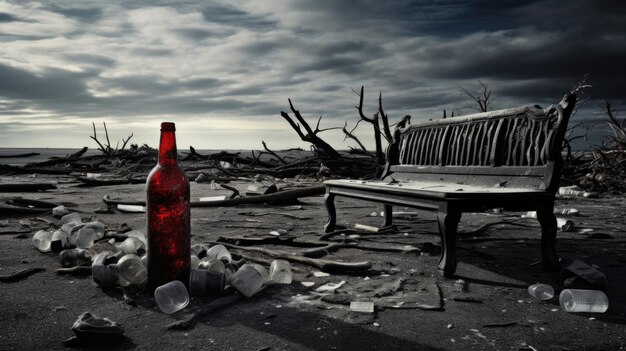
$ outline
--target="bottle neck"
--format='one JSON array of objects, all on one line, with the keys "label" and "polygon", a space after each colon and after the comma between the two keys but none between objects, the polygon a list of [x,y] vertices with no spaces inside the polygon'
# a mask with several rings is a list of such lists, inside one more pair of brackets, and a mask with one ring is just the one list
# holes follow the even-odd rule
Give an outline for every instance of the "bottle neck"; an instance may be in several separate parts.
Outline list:
[{"label": "bottle neck", "polygon": [[173,131],[163,130],[161,132],[159,150],[158,163],[161,165],[173,165],[177,164],[177,150],[175,132]]}]

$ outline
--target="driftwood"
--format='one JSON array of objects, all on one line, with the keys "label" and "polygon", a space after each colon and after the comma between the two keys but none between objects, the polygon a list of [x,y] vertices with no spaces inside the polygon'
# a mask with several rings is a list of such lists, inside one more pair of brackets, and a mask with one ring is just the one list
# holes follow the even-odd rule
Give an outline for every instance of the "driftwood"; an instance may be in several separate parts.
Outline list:
[{"label": "driftwood", "polygon": [[0,203],[0,214],[5,215],[30,215],[50,213],[51,209],[47,208],[34,208],[18,206],[12,206],[5,204]]},{"label": "driftwood", "polygon": [[59,169],[51,168],[31,167],[13,166],[4,164],[0,164],[0,172],[5,173],[28,174],[42,174],[63,175],[67,175],[74,172],[81,172],[84,170],[78,169],[65,169],[67,168]]},{"label": "driftwood", "polygon": [[82,186],[105,186],[112,185],[135,184],[139,184],[146,183],[147,179],[146,177],[134,178],[135,177],[127,178],[109,178],[105,179],[82,177],[83,176],[76,178],[83,183]]},{"label": "driftwood", "polygon": [[88,149],[85,145],[82,149],[75,153],[64,157],[54,157],[49,160],[35,163],[30,163],[26,165],[26,168],[32,168],[37,167],[54,165],[67,162],[74,161],[80,158]]},{"label": "driftwood", "polygon": [[225,243],[219,243],[230,249],[260,253],[271,257],[312,266],[325,271],[355,271],[371,269],[372,263],[368,261],[352,262],[344,262],[311,258],[301,256],[280,250],[272,250],[264,248],[238,246]]},{"label": "driftwood", "polygon": [[11,274],[0,276],[0,282],[14,282],[27,278],[27,277],[36,273],[43,272],[45,271],[45,268],[38,267],[36,268],[27,268]]}]

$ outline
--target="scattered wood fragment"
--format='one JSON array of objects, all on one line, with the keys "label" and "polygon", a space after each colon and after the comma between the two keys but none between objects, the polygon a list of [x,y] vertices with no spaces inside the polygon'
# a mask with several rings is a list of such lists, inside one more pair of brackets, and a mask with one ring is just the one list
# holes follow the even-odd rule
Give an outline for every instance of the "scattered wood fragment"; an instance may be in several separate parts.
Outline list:
[{"label": "scattered wood fragment", "polygon": [[520,322],[518,321],[509,321],[511,322],[492,323],[482,325],[483,328],[488,328],[507,327],[516,325]]},{"label": "scattered wood fragment", "polygon": [[39,267],[35,267],[37,268],[29,268],[21,270],[11,274],[0,276],[0,282],[14,282],[25,279],[26,278],[36,273],[43,272],[45,271],[45,268]]},{"label": "scattered wood fragment", "polygon": [[133,177],[129,178],[106,178],[108,179],[81,177],[76,178],[81,182],[83,186],[105,186],[112,185],[135,184],[142,184],[146,183],[147,179],[146,177],[141,177],[137,178]]},{"label": "scattered wood fragment", "polygon": [[165,327],[169,330],[187,330],[194,327],[196,322],[203,317],[212,313],[220,309],[230,305],[237,301],[241,298],[240,294],[236,293],[215,299],[207,305],[189,315],[183,319],[169,324]]},{"label": "scattered wood fragment", "polygon": [[278,258],[315,267],[325,271],[351,271],[366,270],[372,267],[372,263],[368,261],[352,262],[345,262],[310,258],[279,250],[272,250],[264,248],[238,246],[225,243],[220,243],[228,248],[245,251],[261,253],[274,258]]},{"label": "scattered wood fragment", "polygon": [[43,214],[47,213],[51,211],[51,209],[45,208],[34,208],[18,206],[13,206],[5,204],[0,204],[0,215],[28,215]]},{"label": "scattered wood fragment", "polygon": [[64,275],[81,276],[88,275],[92,273],[92,270],[91,266],[73,266],[75,267],[65,268],[58,268],[55,272],[59,275]]},{"label": "scattered wood fragment", "polygon": [[21,234],[25,234],[30,233],[33,231],[29,229],[26,230],[8,230],[0,231],[0,235]]},{"label": "scattered wood fragment", "polygon": [[26,165],[26,168],[32,168],[36,167],[45,166],[55,165],[61,163],[78,160],[89,148],[85,146],[80,150],[72,154],[65,157],[54,157],[46,161],[39,162],[35,163],[30,163]]}]

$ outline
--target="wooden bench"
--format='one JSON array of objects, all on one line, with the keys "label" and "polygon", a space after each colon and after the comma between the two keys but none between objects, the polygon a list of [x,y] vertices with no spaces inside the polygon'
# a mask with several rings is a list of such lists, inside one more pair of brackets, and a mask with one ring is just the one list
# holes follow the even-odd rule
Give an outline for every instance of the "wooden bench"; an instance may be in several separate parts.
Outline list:
[{"label": "wooden bench", "polygon": [[476,212],[496,208],[512,211],[536,211],[541,228],[541,250],[543,267],[547,270],[560,269],[555,248],[557,226],[553,211],[555,195],[558,189],[562,164],[561,148],[569,117],[576,101],[576,95],[567,94],[561,102],[544,110],[535,105],[430,121],[409,125],[409,115],[395,127],[393,142],[387,147],[387,163],[380,181],[338,180],[326,181],[325,204],[330,218],[324,229],[327,233],[335,230],[336,222],[335,196],[343,196],[382,203],[384,207],[384,226],[392,226],[392,206],[401,206],[436,211],[442,247],[438,268],[445,277],[453,276],[456,269],[455,247],[457,226],[463,212]]}]

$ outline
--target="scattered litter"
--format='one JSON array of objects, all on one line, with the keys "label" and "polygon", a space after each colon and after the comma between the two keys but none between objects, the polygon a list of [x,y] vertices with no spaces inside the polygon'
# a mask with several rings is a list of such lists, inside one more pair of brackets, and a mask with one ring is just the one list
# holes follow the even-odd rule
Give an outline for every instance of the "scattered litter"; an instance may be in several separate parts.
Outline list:
[{"label": "scattered litter", "polygon": [[574,222],[570,220],[563,218],[557,218],[557,229],[558,227],[561,231],[568,232],[569,232],[574,230]]},{"label": "scattered litter", "polygon": [[363,301],[352,301],[350,304],[350,310],[356,312],[370,313],[374,313],[374,304],[373,302]]},{"label": "scattered litter", "polygon": [[[566,271],[570,272],[583,279],[587,282],[595,286],[603,287],[607,285],[608,282],[606,276],[595,268],[591,266],[580,260],[574,260],[566,269]],[[571,280],[570,283],[574,283]]]},{"label": "scattered litter", "polygon": [[[378,216],[377,212],[373,211],[375,212],[371,212],[368,216],[367,214],[367,217],[376,217]],[[384,212],[381,212],[381,216],[384,216]]]},{"label": "scattered litter", "polygon": [[447,327],[447,329],[453,329],[454,327],[454,325],[452,324],[448,324]]},{"label": "scattered litter", "polygon": [[220,201],[226,200],[227,196],[225,195],[216,195],[218,196],[201,197],[200,196],[199,201],[203,202]]},{"label": "scattered litter", "polygon": [[250,298],[262,289],[269,279],[269,275],[266,269],[262,265],[251,263],[246,263],[238,269],[236,273],[231,277],[230,285],[239,291],[243,295],[248,298]]},{"label": "scattered litter", "polygon": [[32,239],[33,243],[37,250],[41,252],[50,252],[51,250],[51,245],[52,233],[48,231],[43,231],[43,230],[35,233]]},{"label": "scattered litter", "polygon": [[135,205],[130,205],[118,204],[117,207],[118,210],[123,213],[144,213],[147,211],[146,210],[145,206]]},{"label": "scattered litter", "polygon": [[394,294],[399,290],[400,290],[402,284],[404,280],[403,278],[400,278],[390,283],[386,283],[375,291],[374,294],[375,297],[381,297],[390,295]]},{"label": "scattered litter", "polygon": [[94,179],[98,179],[102,177],[102,174],[100,173],[86,173],[86,178]]},{"label": "scattered litter", "polygon": [[580,216],[580,214],[579,210],[572,208],[570,209],[565,209],[558,211],[559,210],[555,210],[555,214],[559,214],[573,216]]},{"label": "scattered litter", "polygon": [[316,289],[314,289],[318,292],[331,292],[337,289],[342,286],[346,283],[346,281],[342,281],[338,283],[328,283],[321,286]]},{"label": "scattered litter", "polygon": [[325,272],[319,271],[314,271],[313,274],[316,277],[325,277],[330,276],[330,274]]},{"label": "scattered litter", "polygon": [[166,314],[171,314],[180,310],[187,306],[190,300],[186,287],[180,280],[175,280],[157,287],[154,293],[154,297],[158,307]]},{"label": "scattered litter", "polygon": [[305,281],[301,282],[300,282],[303,286],[307,287],[311,287],[315,285],[315,282]]},{"label": "scattered litter", "polygon": [[[208,181],[208,176],[206,175],[207,174],[201,173],[196,176],[195,181],[197,183],[203,183]],[[214,182],[212,179],[211,183],[211,187],[213,190],[213,186]]]},{"label": "scattered litter", "polygon": [[355,229],[358,229],[371,232],[379,232],[381,228],[368,225],[356,223],[354,226]]},{"label": "scattered litter", "polygon": [[609,304],[608,298],[604,292],[596,290],[570,289],[565,289],[561,291],[559,298],[559,302],[562,309],[567,312],[605,313],[608,308]]},{"label": "scattered litter", "polygon": [[537,218],[537,214],[536,211],[530,211],[525,214],[522,214],[521,217],[524,218]]},{"label": "scattered litter", "polygon": [[65,206],[61,205],[61,206],[54,207],[52,210],[52,215],[55,217],[61,217],[66,215],[70,213],[70,212]]},{"label": "scattered litter", "polygon": [[578,233],[588,233],[594,231],[594,229],[588,228],[582,228],[584,229],[580,229],[579,228]]},{"label": "scattered litter", "polygon": [[380,324],[376,322],[375,323],[374,321],[373,326],[378,327],[380,326]]},{"label": "scattered litter", "polygon": [[78,338],[82,340],[96,343],[97,342],[109,341],[112,339],[119,337],[124,333],[124,329],[122,325],[107,318],[100,318],[93,315],[89,312],[85,312],[79,316],[72,326],[72,330]]},{"label": "scattered litter", "polygon": [[579,187],[575,185],[574,185],[572,186],[564,187],[560,187],[558,191],[558,195],[563,196],[570,196],[589,197],[594,197],[598,194],[591,192],[584,191]]},{"label": "scattered litter", "polygon": [[302,210],[302,205],[291,205],[287,206],[284,206],[283,209],[292,210]]},{"label": "scattered litter", "polygon": [[550,300],[553,296],[554,298],[554,290],[552,286],[545,284],[538,283],[531,285],[528,287],[528,291],[530,295],[537,299],[542,300]]},{"label": "scattered litter", "polygon": [[292,281],[292,272],[291,265],[288,261],[284,260],[273,260],[271,263],[269,273],[269,281],[274,284],[284,284],[289,285]]}]

